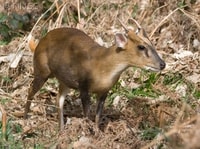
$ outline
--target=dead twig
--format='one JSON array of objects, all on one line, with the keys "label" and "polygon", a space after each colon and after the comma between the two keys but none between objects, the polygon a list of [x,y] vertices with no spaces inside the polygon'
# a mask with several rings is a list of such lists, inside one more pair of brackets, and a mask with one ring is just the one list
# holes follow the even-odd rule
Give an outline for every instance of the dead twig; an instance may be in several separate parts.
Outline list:
[{"label": "dead twig", "polygon": [[86,22],[87,25],[91,19],[92,21],[92,19],[97,13],[102,6],[104,6],[104,3],[102,3],[94,12],[88,19]]},{"label": "dead twig", "polygon": [[80,22],[80,0],[77,0],[77,4],[78,16],[78,22]]},{"label": "dead twig", "polygon": [[153,140],[152,142],[141,148],[142,149],[148,149],[154,145],[168,137],[169,137],[174,134],[177,133],[179,132],[177,131],[179,131],[185,127],[189,124],[197,120],[197,118],[199,117],[195,116],[194,117],[184,123],[183,123],[178,126],[172,127],[172,129],[162,135],[161,135]]},{"label": "dead twig", "polygon": [[66,2],[60,11],[59,15],[57,19],[54,23],[54,27],[52,28],[57,28],[61,26],[62,22],[63,14],[64,16],[64,11],[67,5]]},{"label": "dead twig", "polygon": [[170,13],[161,21],[160,22],[151,33],[150,35],[150,39],[151,39],[153,35],[157,30],[159,27],[163,25],[168,18],[178,10],[180,9],[178,8],[177,8]]},{"label": "dead twig", "polygon": [[4,140],[6,140],[6,132],[7,118],[7,114],[2,105],[0,103],[0,108],[2,115],[2,119],[1,117],[2,121],[1,119],[2,123],[2,135]]},{"label": "dead twig", "polygon": [[195,23],[198,29],[200,30],[200,21],[199,16],[197,16],[194,14],[182,9],[178,9],[182,12]]},{"label": "dead twig", "polygon": [[[45,26],[43,25],[46,24],[57,12],[57,10],[55,11],[44,21],[44,24],[43,22],[41,26]],[[59,13],[60,11],[60,10],[66,3],[67,2],[63,2],[60,6],[59,5],[57,9],[59,9]],[[53,3],[52,6],[44,13],[47,14],[45,13],[49,11],[54,7]],[[43,17],[42,15],[41,18]],[[50,8],[51,8],[51,9],[50,10]],[[38,18],[38,20],[39,20],[39,19]],[[33,29],[32,28],[32,30],[33,30]]]}]

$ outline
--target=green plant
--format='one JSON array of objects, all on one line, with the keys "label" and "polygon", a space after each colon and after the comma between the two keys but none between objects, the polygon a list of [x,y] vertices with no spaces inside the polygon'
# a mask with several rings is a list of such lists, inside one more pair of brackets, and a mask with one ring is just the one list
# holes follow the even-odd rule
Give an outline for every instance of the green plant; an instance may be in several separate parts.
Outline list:
[{"label": "green plant", "polygon": [[40,144],[35,144],[34,147],[34,149],[44,149],[44,146]]},{"label": "green plant", "polygon": [[186,1],[184,0],[180,0],[179,2],[178,0],[177,6],[180,8],[182,8],[186,6]]},{"label": "green plant", "polygon": [[3,13],[0,13],[0,39],[2,43],[9,42],[12,38],[16,36],[20,36],[21,32],[18,31],[23,30],[29,30],[30,25],[30,21],[31,17],[30,14],[26,13],[27,14],[20,15],[16,13],[7,14]]},{"label": "green plant", "polygon": [[161,129],[157,127],[153,127],[155,128],[147,128],[143,130],[140,136],[143,140],[153,140],[160,132],[161,134]]},{"label": "green plant", "polygon": [[[19,139],[16,138],[19,138],[15,136],[21,135],[22,131],[22,129],[21,125],[14,123],[10,120],[8,120],[6,128],[6,133],[4,138],[4,135],[2,133],[2,124],[0,121],[0,148],[2,149],[6,148],[11,149],[20,149],[29,147],[31,146],[25,146],[28,145],[23,143],[23,140]],[[42,149],[45,147],[41,144],[36,143],[30,148],[37,149]],[[30,135],[26,137],[34,137],[34,133],[30,134],[28,134]]]},{"label": "green plant", "polygon": [[194,94],[193,95],[195,98],[200,99],[200,90],[195,90]]},{"label": "green plant", "polygon": [[184,78],[182,74],[178,73],[173,74],[175,73],[169,73],[165,74],[165,76],[163,82],[164,85],[168,85],[177,84],[183,81]]},{"label": "green plant", "polygon": [[0,13],[0,40],[6,41],[10,39],[9,27],[7,26],[6,21],[8,17],[6,14],[2,13]]},{"label": "green plant", "polygon": [[132,17],[135,18],[137,14],[138,8],[139,10],[138,4],[137,4],[135,5],[134,5],[132,9],[133,9],[132,13]]},{"label": "green plant", "polygon": [[2,133],[2,125],[0,122],[0,148],[18,149],[21,149],[22,147],[22,142],[16,139],[15,135],[13,134],[17,134],[21,132],[22,132],[21,126],[17,124],[13,124],[10,120],[8,120],[6,128],[6,130],[5,139],[4,136]]},{"label": "green plant", "polygon": [[2,81],[5,83],[11,83],[12,81],[10,77],[8,76],[2,76]]},{"label": "green plant", "polygon": [[0,103],[4,105],[12,99],[9,98],[0,98]]},{"label": "green plant", "polygon": [[[137,88],[132,90],[132,96],[136,96],[149,97],[154,97],[152,98],[158,97],[159,94],[153,90],[152,85],[153,84],[157,81],[160,76],[160,75],[155,74],[157,73],[149,73],[146,71],[144,71],[142,76],[140,80],[141,85],[142,84],[141,86]],[[144,81],[142,81],[142,77],[146,77],[147,79]]]}]

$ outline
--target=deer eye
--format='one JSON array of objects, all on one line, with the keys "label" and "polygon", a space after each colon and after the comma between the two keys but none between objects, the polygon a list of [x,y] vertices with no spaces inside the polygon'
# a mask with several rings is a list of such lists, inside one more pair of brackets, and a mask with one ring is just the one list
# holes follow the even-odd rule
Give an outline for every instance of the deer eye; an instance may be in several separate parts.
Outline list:
[{"label": "deer eye", "polygon": [[138,45],[138,49],[141,50],[145,50],[145,47],[142,45]]}]

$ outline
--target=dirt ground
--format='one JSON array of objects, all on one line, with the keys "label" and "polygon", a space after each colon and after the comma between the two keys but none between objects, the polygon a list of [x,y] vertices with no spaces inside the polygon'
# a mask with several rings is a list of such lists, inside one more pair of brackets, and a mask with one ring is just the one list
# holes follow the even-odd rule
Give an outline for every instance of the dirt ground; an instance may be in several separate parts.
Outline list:
[{"label": "dirt ground", "polygon": [[[113,0],[109,1],[99,0],[82,0],[78,6],[77,1],[66,1],[62,0],[55,2],[34,1],[27,0],[22,2],[15,0],[9,0],[5,1],[0,1],[1,4],[0,11],[8,14],[15,13],[22,14],[29,13],[31,16],[31,23],[26,31],[18,30],[21,34],[11,40],[8,44],[0,46],[0,106],[6,112],[9,131],[13,136],[12,141],[1,139],[0,146],[8,148],[18,148],[83,149],[145,149],[152,148],[173,149],[177,148],[186,149],[196,149],[200,148],[199,138],[200,136],[200,118],[199,114],[200,92],[200,0],[194,0],[167,1],[159,0],[137,0],[133,1],[129,0]],[[114,33],[118,31],[123,31],[122,27],[117,20],[118,17],[125,25],[130,26],[127,21],[130,18],[135,18],[145,29],[160,55],[165,59],[167,66],[163,72],[156,74],[156,79],[151,84],[152,90],[157,96],[149,94],[133,95],[132,91],[142,86],[150,79],[151,73],[135,68],[130,68],[123,73],[117,85],[110,92],[105,107],[102,118],[101,129],[97,130],[94,120],[95,112],[95,96],[92,96],[91,114],[89,119],[85,118],[82,111],[81,102],[78,91],[71,90],[69,97],[66,98],[64,111],[65,123],[65,130],[59,133],[56,103],[55,105],[58,89],[58,83],[55,79],[51,79],[47,82],[36,96],[31,106],[31,111],[27,120],[22,118],[29,87],[33,78],[33,71],[32,60],[33,54],[28,47],[28,43],[31,34],[37,41],[43,36],[44,32],[63,26],[73,27],[81,29],[99,43],[107,47],[114,43]],[[144,88],[144,92],[148,92],[148,88]],[[4,7],[6,2],[8,7]],[[44,12],[49,9],[48,13]]]}]

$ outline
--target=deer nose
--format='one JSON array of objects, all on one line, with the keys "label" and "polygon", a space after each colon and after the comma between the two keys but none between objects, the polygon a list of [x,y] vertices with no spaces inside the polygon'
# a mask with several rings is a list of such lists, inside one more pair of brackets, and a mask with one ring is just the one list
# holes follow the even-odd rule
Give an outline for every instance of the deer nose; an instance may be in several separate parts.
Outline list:
[{"label": "deer nose", "polygon": [[163,60],[160,64],[160,69],[163,70],[166,66],[166,64]]}]

